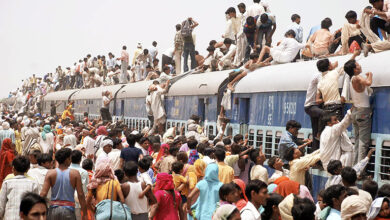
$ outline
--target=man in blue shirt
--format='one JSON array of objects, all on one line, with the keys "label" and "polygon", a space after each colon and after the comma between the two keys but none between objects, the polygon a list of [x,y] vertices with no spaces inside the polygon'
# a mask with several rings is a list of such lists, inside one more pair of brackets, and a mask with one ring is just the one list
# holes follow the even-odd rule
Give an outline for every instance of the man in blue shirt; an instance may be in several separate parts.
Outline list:
[{"label": "man in blue shirt", "polygon": [[331,208],[326,220],[341,220],[341,205],[347,194],[346,189],[344,186],[340,185],[333,185],[326,189],[324,195],[323,201]]},{"label": "man in blue shirt", "polygon": [[291,120],[287,122],[286,127],[286,131],[282,136],[279,143],[278,148],[279,154],[285,165],[288,165],[288,161],[284,158],[286,149],[290,148],[291,147],[297,148],[303,151],[305,147],[309,145],[312,141],[313,140],[307,139],[304,140],[302,145],[298,145],[298,141],[297,136],[298,136],[298,132],[301,128],[301,124],[295,120]]},{"label": "man in blue shirt", "polygon": [[135,135],[126,132],[126,136],[127,142],[129,146],[128,147],[121,150],[120,159],[120,167],[123,168],[124,163],[128,161],[133,161],[137,163],[138,163],[138,160],[143,158],[143,155],[141,149],[135,147],[136,137]]}]

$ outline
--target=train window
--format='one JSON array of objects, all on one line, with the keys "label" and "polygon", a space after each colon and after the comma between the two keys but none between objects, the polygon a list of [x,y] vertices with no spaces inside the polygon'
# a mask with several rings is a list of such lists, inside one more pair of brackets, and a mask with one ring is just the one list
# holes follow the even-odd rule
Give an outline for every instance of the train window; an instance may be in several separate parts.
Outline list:
[{"label": "train window", "polygon": [[381,181],[382,180],[390,180],[390,141],[384,141],[382,145],[381,153],[380,166],[380,170],[379,172]]},{"label": "train window", "polygon": [[278,146],[282,135],[282,131],[277,131],[275,137],[274,151],[274,155],[278,156],[279,155]]},{"label": "train window", "polygon": [[214,135],[214,126],[210,125],[208,127],[208,134],[210,135]]},{"label": "train window", "polygon": [[205,113],[206,115],[205,110],[206,112],[205,104],[205,100],[204,98],[200,98],[199,100],[198,98],[198,115],[201,119],[202,122],[205,118]]},{"label": "train window", "polygon": [[264,143],[263,147],[265,154],[265,155],[268,160],[272,155],[272,140],[273,138],[272,131],[267,131],[266,134],[265,145]]},{"label": "train window", "polygon": [[171,122],[167,122],[167,128],[168,130],[171,126]]},{"label": "train window", "polygon": [[254,146],[254,129],[249,129],[248,140],[248,145],[250,146]]},{"label": "train window", "polygon": [[263,130],[257,130],[256,141],[256,147],[260,147],[263,143]]}]

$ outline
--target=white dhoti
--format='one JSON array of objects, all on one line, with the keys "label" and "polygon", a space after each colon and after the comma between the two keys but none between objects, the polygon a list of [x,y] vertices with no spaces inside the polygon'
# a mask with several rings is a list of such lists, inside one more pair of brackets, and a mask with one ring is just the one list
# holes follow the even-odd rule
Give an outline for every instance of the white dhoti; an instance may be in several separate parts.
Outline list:
[{"label": "white dhoti", "polygon": [[390,50],[390,41],[384,40],[386,41],[378,41],[374,43],[371,44],[372,47],[375,53],[384,52],[382,51]]}]

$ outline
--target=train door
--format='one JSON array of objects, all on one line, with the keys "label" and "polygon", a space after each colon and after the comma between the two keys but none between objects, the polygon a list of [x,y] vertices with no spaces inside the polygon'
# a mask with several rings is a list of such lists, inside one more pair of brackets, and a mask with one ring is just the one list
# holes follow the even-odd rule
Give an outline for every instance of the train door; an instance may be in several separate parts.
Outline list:
[{"label": "train door", "polygon": [[121,100],[120,111],[120,116],[123,117],[124,117],[124,112],[125,104],[125,100]]},{"label": "train door", "polygon": [[248,133],[249,120],[250,112],[250,99],[248,98],[239,98],[239,104],[238,102],[239,107],[238,112],[238,121],[240,125],[240,134],[244,134]]},{"label": "train door", "polygon": [[198,101],[198,116],[202,119],[199,121],[204,121],[206,118],[206,105],[205,100],[207,99],[203,98],[199,98]]}]

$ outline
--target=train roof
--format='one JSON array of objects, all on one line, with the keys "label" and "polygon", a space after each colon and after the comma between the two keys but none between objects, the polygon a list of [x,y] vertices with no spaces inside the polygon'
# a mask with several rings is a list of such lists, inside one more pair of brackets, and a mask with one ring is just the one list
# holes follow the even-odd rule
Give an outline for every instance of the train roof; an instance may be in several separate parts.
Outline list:
[{"label": "train roof", "polygon": [[128,84],[118,93],[117,98],[123,98],[134,97],[132,98],[146,97],[147,95],[147,91],[149,87],[153,82],[153,80],[148,80],[150,81],[141,81],[133,83]]},{"label": "train roof", "polygon": [[66,90],[55,92],[48,93],[44,98],[45,101],[67,101],[71,95],[76,93],[80,91],[76,89],[72,90]]},{"label": "train roof", "polygon": [[[235,93],[256,93],[265,92],[288,91],[306,91],[314,74],[318,72],[316,64],[318,60],[314,60],[310,61],[304,61],[300,62],[268,66],[257,70],[248,74],[248,75],[239,81],[235,87]],[[390,86],[390,71],[386,64],[390,59],[390,51],[373,54],[367,57],[361,55],[356,59],[362,67],[362,74],[369,72],[373,72],[373,82],[372,87],[379,87]],[[340,67],[351,58],[352,54],[347,54],[349,55],[328,58],[332,62],[338,61]],[[343,77],[340,77],[340,88],[342,84]]]},{"label": "train roof", "polygon": [[225,71],[220,71],[204,73],[200,73],[192,74],[179,80],[170,87],[168,94],[168,96],[179,96],[202,95],[213,95],[217,93],[220,86],[223,82],[229,75],[232,70],[227,70]]},{"label": "train roof", "polygon": [[125,85],[119,84],[117,85],[109,86],[99,87],[87,89],[83,89],[79,91],[72,96],[72,100],[80,100],[97,99],[101,99],[102,97],[102,92],[105,90],[107,90],[113,94],[111,95],[115,95],[115,94],[120,88],[124,86]]}]

